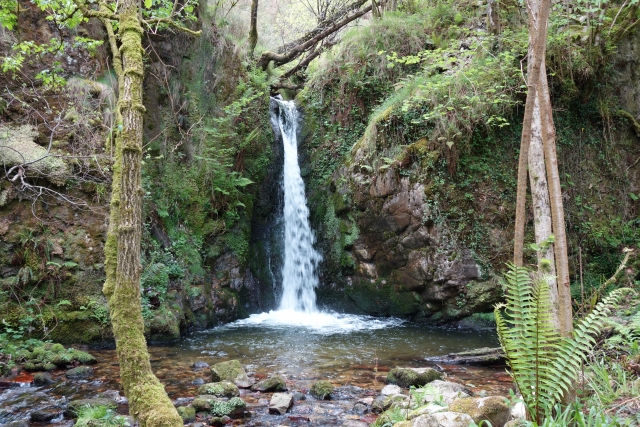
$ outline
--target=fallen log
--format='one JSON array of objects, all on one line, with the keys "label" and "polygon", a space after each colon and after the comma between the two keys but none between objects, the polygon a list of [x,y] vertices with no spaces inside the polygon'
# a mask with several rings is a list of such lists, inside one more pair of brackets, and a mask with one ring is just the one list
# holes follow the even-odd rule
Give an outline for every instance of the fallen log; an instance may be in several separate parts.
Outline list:
[{"label": "fallen log", "polygon": [[501,348],[489,348],[485,347],[468,351],[453,353],[441,356],[434,356],[425,358],[426,361],[442,364],[455,364],[478,365],[501,365],[505,364],[505,355]]}]

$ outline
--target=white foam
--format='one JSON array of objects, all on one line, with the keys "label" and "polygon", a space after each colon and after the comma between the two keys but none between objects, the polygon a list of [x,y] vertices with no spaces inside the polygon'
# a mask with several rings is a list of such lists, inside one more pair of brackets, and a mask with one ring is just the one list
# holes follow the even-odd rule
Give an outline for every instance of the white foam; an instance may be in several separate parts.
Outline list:
[{"label": "white foam", "polygon": [[312,332],[325,334],[340,333],[346,333],[363,330],[375,330],[398,326],[406,321],[396,318],[378,318],[370,316],[364,316],[323,312],[312,312],[312,313],[290,310],[279,310],[266,313],[252,314],[249,318],[238,320],[222,327],[227,328],[237,328],[249,326],[255,326],[277,328],[285,327],[288,328],[299,328],[306,329]]}]

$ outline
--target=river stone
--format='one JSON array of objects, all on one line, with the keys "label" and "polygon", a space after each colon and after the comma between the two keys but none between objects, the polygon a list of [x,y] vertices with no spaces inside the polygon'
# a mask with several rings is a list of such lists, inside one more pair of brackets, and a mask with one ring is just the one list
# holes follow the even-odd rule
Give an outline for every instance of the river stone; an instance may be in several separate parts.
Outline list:
[{"label": "river stone", "polygon": [[50,373],[42,372],[38,372],[33,375],[33,384],[37,386],[41,386],[46,385],[53,383],[53,378],[51,374]]},{"label": "river stone", "polygon": [[340,427],[370,427],[368,426],[370,425],[365,422],[360,421],[356,420],[348,420],[344,422]]},{"label": "river stone", "polygon": [[432,416],[436,419],[438,423],[437,425],[441,427],[467,427],[473,425],[474,421],[472,417],[467,414],[452,412],[442,412],[434,413]]},{"label": "river stone", "polygon": [[49,422],[61,415],[61,410],[57,409],[46,409],[44,410],[37,410],[30,413],[30,420],[33,422]]},{"label": "river stone", "polygon": [[414,419],[406,421],[401,422],[394,424],[394,427],[444,427],[443,425],[438,423],[437,419],[432,415],[428,414],[424,414]]},{"label": "river stone", "polygon": [[224,426],[230,422],[231,418],[227,416],[223,416],[221,417],[213,417],[208,420],[210,426],[220,427]]},{"label": "river stone", "polygon": [[402,388],[398,386],[393,384],[388,384],[390,385],[386,385],[381,391],[380,394],[384,396],[387,396],[397,394],[402,394]]},{"label": "river stone", "polygon": [[209,364],[203,361],[197,361],[192,364],[194,365],[190,366],[194,369],[202,369],[209,368],[210,366]]},{"label": "river stone", "polygon": [[65,416],[73,418],[77,417],[77,413],[79,409],[85,406],[93,407],[102,406],[106,406],[110,408],[117,408],[117,403],[114,399],[108,398],[93,398],[91,399],[82,399],[72,400],[69,404],[65,412]]},{"label": "river stone", "polygon": [[489,397],[473,398],[463,398],[455,400],[449,407],[449,411],[462,413],[470,415],[477,424],[483,421],[489,421],[493,427],[503,427],[510,417],[510,408],[506,397],[494,396]]},{"label": "river stone", "polygon": [[288,410],[292,407],[293,403],[293,397],[291,394],[281,393],[274,393],[269,404],[269,413],[282,415],[286,414]]},{"label": "river stone", "polygon": [[217,363],[211,367],[212,378],[212,382],[227,381],[233,382],[237,386],[241,388],[249,388],[252,384],[247,375],[244,369],[238,360],[232,360],[225,362]]},{"label": "river stone", "polygon": [[527,412],[526,409],[525,403],[521,401],[514,404],[510,411],[511,418],[516,419],[514,420],[522,419],[526,419]]},{"label": "river stone", "polygon": [[432,403],[420,407],[410,412],[407,417],[410,420],[426,414],[433,414],[439,412],[443,412],[448,411],[448,407]]},{"label": "river stone", "polygon": [[198,395],[211,395],[219,397],[235,397],[240,395],[238,387],[234,384],[228,381],[222,381],[218,382],[208,383],[203,385],[198,388]]},{"label": "river stone", "polygon": [[3,424],[3,427],[28,427],[31,425],[30,424],[29,420],[25,419],[22,420],[14,421]]},{"label": "river stone", "polygon": [[275,391],[276,392],[282,392],[287,390],[286,384],[282,378],[278,375],[271,377],[254,384],[251,388],[252,391],[267,392]]},{"label": "river stone", "polygon": [[204,379],[200,378],[196,378],[198,379],[194,379],[191,383],[192,385],[196,385],[199,386],[205,384],[205,383]]},{"label": "river stone", "polygon": [[321,400],[330,399],[332,393],[334,388],[332,384],[328,381],[324,380],[316,381],[312,386],[310,390],[311,395]]},{"label": "river stone", "polygon": [[216,416],[228,416],[241,415],[246,407],[246,403],[238,397],[233,397],[227,400],[226,399],[208,395],[198,395],[192,403],[193,408],[198,412],[206,412]]},{"label": "river stone", "polygon": [[432,381],[443,378],[443,374],[431,368],[394,368],[388,373],[386,380],[387,383],[396,384],[401,387],[408,388],[412,386],[419,387],[431,382]]},{"label": "river stone", "polygon": [[72,379],[86,379],[91,377],[95,374],[93,368],[86,366],[78,366],[78,367],[68,370],[65,374],[67,378]]},{"label": "river stone", "polygon": [[195,421],[196,417],[196,412],[194,407],[190,406],[181,406],[176,409],[178,413],[181,417],[184,423]]}]

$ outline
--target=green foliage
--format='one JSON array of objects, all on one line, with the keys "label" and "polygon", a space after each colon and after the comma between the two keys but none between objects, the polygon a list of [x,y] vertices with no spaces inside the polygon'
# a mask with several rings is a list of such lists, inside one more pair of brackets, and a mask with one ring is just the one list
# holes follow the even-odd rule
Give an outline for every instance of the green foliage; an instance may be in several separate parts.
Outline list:
[{"label": "green foliage", "polygon": [[17,12],[19,5],[18,0],[6,0],[0,3],[0,26],[5,28],[9,30],[13,29],[17,23]]},{"label": "green foliage", "polygon": [[130,425],[126,418],[116,413],[114,409],[106,406],[94,406],[86,405],[77,409],[77,419],[75,425],[77,427],[127,427]]},{"label": "green foliage", "polygon": [[570,389],[577,378],[581,365],[595,342],[595,336],[603,326],[603,321],[610,313],[613,307],[632,291],[627,288],[617,289],[595,307],[593,311],[574,326],[574,332],[572,338],[562,338],[552,323],[550,291],[547,280],[543,277],[532,280],[528,269],[510,265],[504,281],[506,303],[496,305],[495,312],[498,334],[515,382],[522,395],[530,417],[534,421],[540,423],[550,414],[563,395]]}]

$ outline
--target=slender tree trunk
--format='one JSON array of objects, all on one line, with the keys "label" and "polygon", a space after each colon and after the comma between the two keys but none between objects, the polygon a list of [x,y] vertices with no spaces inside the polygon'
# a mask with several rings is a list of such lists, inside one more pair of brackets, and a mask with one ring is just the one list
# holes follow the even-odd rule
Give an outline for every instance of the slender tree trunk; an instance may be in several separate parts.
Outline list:
[{"label": "slender tree trunk", "polygon": [[250,25],[249,38],[249,56],[253,59],[255,48],[257,44],[258,38],[257,26],[258,6],[259,0],[252,0],[251,7]]},{"label": "slender tree trunk", "polygon": [[547,113],[543,118],[546,135],[544,139],[544,155],[549,187],[550,208],[553,225],[555,258],[557,273],[557,285],[560,331],[563,336],[570,336],[573,330],[573,318],[569,276],[568,253],[562,196],[556,151],[556,136],[551,107],[549,90],[545,75],[545,83],[542,87],[542,93],[541,100],[547,105],[541,109]]},{"label": "slender tree trunk", "polygon": [[142,427],[180,427],[183,423],[161,384],[152,372],[145,340],[143,333],[144,328],[140,302],[140,250],[142,215],[142,199],[141,176],[143,118],[144,109],[142,95],[144,69],[143,67],[142,28],[139,21],[139,5],[137,0],[121,0],[118,10],[119,17],[120,57],[114,51],[114,61],[121,60],[119,80],[118,125],[122,127],[116,139],[116,160],[112,194],[110,223],[106,247],[106,278],[104,292],[108,299],[113,331],[116,343],[122,385],[129,402],[130,412],[139,422]]},{"label": "slender tree trunk", "polygon": [[[535,98],[528,160],[534,222],[535,241],[542,249],[537,253],[538,263],[538,270],[547,281],[549,286],[552,305],[552,323],[557,330],[561,329],[559,314],[558,292],[556,278],[556,272],[554,256],[554,244],[548,245],[544,244],[553,233],[549,195],[549,190],[546,173],[543,146],[543,133],[547,124],[546,115],[541,109],[541,98],[544,94],[544,90],[537,90]],[[539,80],[541,88],[546,82],[546,75],[541,75]],[[540,70],[544,73],[544,63]]]},{"label": "slender tree trunk", "polygon": [[487,0],[487,28],[491,34],[499,34],[501,29],[500,30],[499,11],[499,0]]}]

